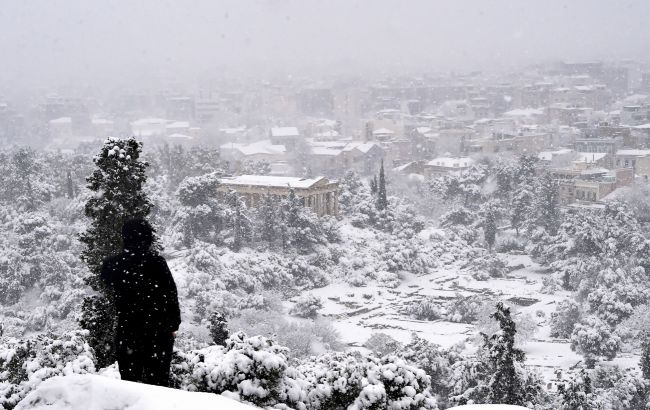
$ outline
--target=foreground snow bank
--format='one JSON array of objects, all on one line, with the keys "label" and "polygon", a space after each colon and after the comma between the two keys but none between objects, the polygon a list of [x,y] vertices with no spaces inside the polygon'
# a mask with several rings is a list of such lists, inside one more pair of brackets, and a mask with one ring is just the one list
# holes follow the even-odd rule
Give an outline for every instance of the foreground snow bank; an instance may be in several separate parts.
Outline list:
[{"label": "foreground snow bank", "polygon": [[145,410],[190,409],[251,410],[256,408],[219,395],[208,393],[195,393],[119,380],[93,375],[70,375],[53,377],[40,384],[38,388],[30,393],[17,405],[16,410],[105,410],[112,409]]},{"label": "foreground snow bank", "polygon": [[480,405],[469,405],[454,407],[454,410],[523,410],[527,409],[524,407],[511,405],[497,404],[482,404]]}]

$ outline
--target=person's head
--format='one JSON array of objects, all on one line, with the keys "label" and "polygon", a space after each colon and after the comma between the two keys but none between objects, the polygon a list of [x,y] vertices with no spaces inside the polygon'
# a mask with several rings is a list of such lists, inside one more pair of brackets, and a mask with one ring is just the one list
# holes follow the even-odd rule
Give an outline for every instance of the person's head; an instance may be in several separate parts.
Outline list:
[{"label": "person's head", "polygon": [[122,232],[123,245],[125,249],[148,249],[153,244],[153,229],[149,223],[146,220],[139,218],[126,221],[123,225]]}]

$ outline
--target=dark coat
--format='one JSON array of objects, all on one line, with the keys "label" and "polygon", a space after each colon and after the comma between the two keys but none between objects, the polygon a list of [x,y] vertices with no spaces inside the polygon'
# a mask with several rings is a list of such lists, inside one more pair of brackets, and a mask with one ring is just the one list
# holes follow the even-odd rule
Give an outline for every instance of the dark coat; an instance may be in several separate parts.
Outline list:
[{"label": "dark coat", "polygon": [[131,250],[125,249],[122,253],[104,260],[101,272],[101,277],[106,284],[114,290],[118,326],[116,336],[118,340],[146,337],[161,334],[169,334],[177,330],[181,322],[176,285],[166,262],[163,257],[149,250],[137,249]]}]

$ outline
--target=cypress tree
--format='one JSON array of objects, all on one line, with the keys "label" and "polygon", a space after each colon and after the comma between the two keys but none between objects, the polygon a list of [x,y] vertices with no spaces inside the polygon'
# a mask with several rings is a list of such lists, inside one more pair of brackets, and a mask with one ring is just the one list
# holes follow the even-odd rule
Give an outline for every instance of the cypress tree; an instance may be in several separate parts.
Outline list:
[{"label": "cypress tree", "polygon": [[258,209],[260,228],[260,239],[271,244],[276,240],[276,234],[278,218],[277,215],[277,207],[271,194],[267,193],[264,197]]},{"label": "cypress tree", "polygon": [[226,346],[226,341],[229,336],[229,331],[227,325],[227,321],[223,314],[219,312],[213,312],[209,318],[209,329],[210,335],[213,341],[217,345],[222,346]]},{"label": "cypress tree", "polygon": [[558,181],[554,179],[550,173],[547,173],[539,179],[539,196],[537,202],[537,211],[540,225],[551,235],[556,235],[560,223],[559,192],[559,186]]},{"label": "cypress tree", "polygon": [[591,403],[592,385],[591,380],[587,372],[583,369],[581,369],[580,373],[574,378],[565,383],[559,383],[557,387],[561,398],[562,410],[588,410],[593,408],[593,403]]},{"label": "cypress tree", "polygon": [[377,189],[377,209],[381,211],[382,210],[386,210],[388,206],[387,200],[386,185],[383,160],[382,159],[379,174],[379,179]]},{"label": "cypress tree", "polygon": [[74,184],[72,179],[71,172],[70,170],[67,170],[66,177],[66,190],[67,198],[70,199],[74,198]]},{"label": "cypress tree", "polygon": [[377,178],[376,174],[370,181],[370,191],[372,195],[376,195],[378,190],[378,185]]},{"label": "cypress tree", "polygon": [[510,309],[504,306],[500,301],[496,306],[497,310],[491,316],[499,323],[500,331],[488,338],[486,334],[482,334],[492,373],[488,386],[488,395],[487,402],[497,404],[525,405],[526,395],[523,381],[516,368],[516,362],[522,362],[526,359],[523,351],[514,347],[515,342],[516,326],[511,316]]},{"label": "cypress tree", "polygon": [[228,217],[228,221],[227,221],[231,236],[231,248],[236,251],[240,250],[244,244],[249,241],[251,234],[251,222],[248,216],[246,205],[238,193],[231,191],[227,194],[228,206],[229,204]]},{"label": "cypress tree", "polygon": [[648,334],[644,332],[643,334],[642,351],[640,362],[640,367],[642,371],[643,377],[648,380],[650,380],[650,340],[648,340]]},{"label": "cypress tree", "polygon": [[88,229],[80,235],[80,240],[85,246],[80,258],[87,264],[91,274],[84,280],[96,293],[85,298],[82,307],[81,327],[89,331],[89,344],[94,348],[98,367],[104,367],[115,362],[114,336],[115,330],[115,314],[113,298],[99,276],[103,260],[112,254],[118,253],[122,249],[121,227],[125,221],[134,218],[145,218],[150,212],[151,204],[142,189],[146,179],[145,170],[149,164],[139,159],[142,151],[142,144],[133,138],[121,139],[111,137],[106,140],[98,155],[94,157],[93,161],[97,167],[87,179],[89,189],[95,193],[85,205],[85,216],[91,220]]}]

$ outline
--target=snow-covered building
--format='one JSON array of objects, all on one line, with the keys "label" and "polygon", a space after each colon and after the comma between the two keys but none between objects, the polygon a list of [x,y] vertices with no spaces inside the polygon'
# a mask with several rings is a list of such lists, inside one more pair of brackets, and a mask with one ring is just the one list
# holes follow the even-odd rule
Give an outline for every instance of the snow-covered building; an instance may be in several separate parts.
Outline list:
[{"label": "snow-covered building", "polygon": [[553,168],[549,170],[558,182],[560,204],[567,205],[577,202],[596,202],[601,200],[616,189],[625,186],[629,186],[633,181],[633,170],[630,168],[618,168],[613,170],[589,164],[584,162],[574,161],[571,167]]},{"label": "snow-covered building", "polygon": [[161,136],[166,134],[169,121],[165,119],[161,118],[143,118],[131,122],[131,126],[133,135],[140,138],[144,137],[148,137]]},{"label": "snow-covered building", "polygon": [[292,150],[297,144],[301,137],[299,130],[295,127],[273,127],[270,131],[269,135],[271,143],[274,145],[284,145],[288,150]]},{"label": "snow-covered building", "polygon": [[621,149],[616,152],[615,161],[617,167],[631,168],[636,176],[642,178],[647,181],[650,175],[650,149]]},{"label": "snow-covered building", "polygon": [[105,138],[114,134],[114,121],[104,118],[100,118],[96,117],[91,120],[91,131],[92,135],[101,138]]},{"label": "snow-covered building", "polygon": [[452,172],[461,172],[472,166],[475,162],[472,158],[466,157],[441,156],[429,161],[424,164],[423,168],[425,175],[434,178],[441,177]]},{"label": "snow-covered building", "polygon": [[313,178],[250,175],[242,175],[233,177],[225,177],[220,179],[219,192],[226,192],[233,190],[242,196],[249,207],[256,207],[263,199],[265,195],[270,194],[276,197],[285,198],[289,195],[290,190],[293,189],[297,197],[301,198],[304,205],[311,208],[318,215],[336,215],[339,209],[338,200],[338,183],[321,176]]},{"label": "snow-covered building", "polygon": [[308,157],[309,165],[312,171],[329,175],[338,176],[342,175],[346,170],[354,170],[361,174],[368,174],[376,171],[380,162],[385,156],[385,151],[378,142],[349,141],[319,141],[309,140],[308,143],[310,150]]},{"label": "snow-covered building", "polygon": [[251,143],[235,143],[233,142],[221,145],[220,147],[221,158],[234,163],[246,161],[265,161],[270,162],[285,161],[287,150],[285,146],[272,143],[272,140],[263,140]]},{"label": "snow-covered building", "polygon": [[71,137],[73,133],[72,128],[72,117],[61,117],[49,121],[49,127],[50,135],[54,138],[65,139]]}]

